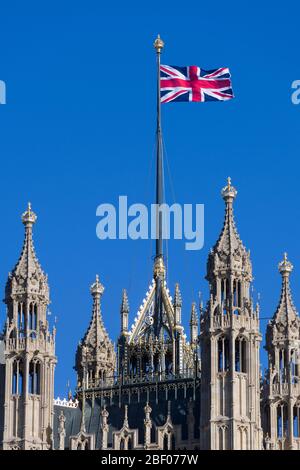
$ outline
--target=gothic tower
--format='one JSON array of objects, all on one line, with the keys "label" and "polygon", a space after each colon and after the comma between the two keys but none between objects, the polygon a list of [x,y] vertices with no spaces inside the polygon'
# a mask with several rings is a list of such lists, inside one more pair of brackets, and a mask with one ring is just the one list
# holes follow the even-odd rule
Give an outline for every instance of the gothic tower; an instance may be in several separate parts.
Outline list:
[{"label": "gothic tower", "polygon": [[48,282],[36,256],[32,238],[32,228],[37,218],[28,203],[28,209],[22,216],[22,220],[25,227],[25,239],[21,255],[12,273],[10,273],[7,281],[4,301],[7,306],[7,319],[4,333],[5,353],[5,366],[6,370],[5,379],[4,431],[3,450],[16,449],[34,449],[45,450],[53,447],[53,413],[54,371],[56,362],[55,351],[55,329],[50,333],[47,318],[47,307],[50,303]]},{"label": "gothic tower", "polygon": [[237,194],[236,190],[231,184],[230,177],[228,183],[221,192],[226,205],[224,227],[216,244],[209,254],[207,266],[207,278],[210,290],[210,299],[201,319],[201,331],[200,335],[201,351],[201,413],[200,436],[202,448],[215,450],[228,449],[260,449],[262,445],[262,436],[260,414],[260,389],[259,348],[261,337],[259,330],[259,319],[258,308],[254,311],[250,294],[250,284],[252,280],[252,270],[249,252],[244,247],[236,229],[233,213],[233,202]]},{"label": "gothic tower", "polygon": [[283,261],[279,265],[279,271],[282,277],[282,286],[279,304],[273,318],[267,326],[266,339],[266,349],[268,353],[269,368],[264,387],[264,404],[263,408],[264,422],[264,430],[266,435],[265,444],[268,449],[300,449],[299,429],[300,419],[300,373],[299,364],[300,320],[293,303],[290,287],[289,277],[293,268],[285,253]]},{"label": "gothic tower", "polygon": [[102,386],[113,383],[116,362],[116,358],[113,344],[108,335],[103,323],[101,309],[101,298],[104,291],[103,285],[101,284],[97,274],[95,282],[91,286],[90,290],[93,298],[93,305],[91,322],[84,337],[78,346],[76,356],[76,363],[75,368],[77,372],[77,384],[79,388],[87,389],[96,386]]}]

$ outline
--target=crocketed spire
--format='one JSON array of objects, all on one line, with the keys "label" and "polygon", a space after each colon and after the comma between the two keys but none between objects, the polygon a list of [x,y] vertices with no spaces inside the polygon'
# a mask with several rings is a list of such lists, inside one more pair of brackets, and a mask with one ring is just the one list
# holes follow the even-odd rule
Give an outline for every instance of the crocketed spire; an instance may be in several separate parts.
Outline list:
[{"label": "crocketed spire", "polygon": [[43,271],[35,252],[32,235],[32,228],[38,218],[32,210],[29,202],[27,209],[22,215],[22,221],[25,227],[25,236],[22,251],[19,259],[12,272],[9,274],[6,286],[6,297],[8,300],[10,296],[15,294],[20,295],[25,294],[37,294],[43,297],[46,302],[49,301],[49,292],[47,276]]},{"label": "crocketed spire", "polygon": [[182,299],[179,285],[180,284],[176,283],[175,288],[174,299],[173,303],[174,307],[182,307]]},{"label": "crocketed spire", "polygon": [[128,297],[126,289],[123,289],[122,295],[121,310],[122,313],[129,313],[129,304]]},{"label": "crocketed spire", "polygon": [[293,264],[287,259],[287,253],[284,253],[284,257],[278,266],[279,271],[282,276],[282,284],[280,300],[274,316],[275,320],[283,324],[288,324],[294,321],[297,316],[297,312],[292,299],[292,294],[291,294],[289,277],[293,269]]},{"label": "crocketed spire", "polygon": [[[106,381],[107,379],[111,380],[115,369],[116,358],[113,344],[108,335],[103,322],[101,310],[101,297],[104,291],[103,285],[101,284],[97,274],[95,282],[91,286],[90,290],[93,298],[93,304],[92,319],[83,339],[78,346],[76,358],[76,369],[78,373],[78,386],[85,385],[86,387],[97,386],[97,380]],[[83,382],[85,378],[85,384]]]},{"label": "crocketed spire", "polygon": [[128,334],[128,329],[129,309],[129,304],[128,297],[126,289],[123,289],[122,296],[121,307],[120,311],[121,317],[121,335],[123,335],[123,336]]},{"label": "crocketed spire", "polygon": [[190,325],[198,325],[198,320],[196,304],[194,301],[192,304],[190,320]]},{"label": "crocketed spire", "polygon": [[246,250],[238,233],[235,223],[233,211],[233,202],[237,195],[237,191],[234,186],[232,186],[230,177],[228,177],[227,184],[221,191],[222,196],[225,202],[225,218],[223,227],[219,238],[209,254],[207,279],[210,279],[215,270],[222,270],[235,269],[240,272],[246,274],[248,279],[252,280],[252,270],[250,258],[250,253]]}]

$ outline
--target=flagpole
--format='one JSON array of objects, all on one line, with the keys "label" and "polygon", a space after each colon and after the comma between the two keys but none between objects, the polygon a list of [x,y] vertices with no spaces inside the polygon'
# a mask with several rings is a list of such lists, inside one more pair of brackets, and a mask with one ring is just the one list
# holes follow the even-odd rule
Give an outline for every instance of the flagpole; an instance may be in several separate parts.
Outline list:
[{"label": "flagpole", "polygon": [[162,141],[161,118],[161,111],[160,88],[160,58],[161,52],[164,46],[164,42],[162,40],[158,34],[158,36],[154,43],[154,46],[156,50],[157,72],[157,119],[156,138],[157,140],[156,145],[157,149],[156,160],[156,207],[157,213],[156,222],[158,225],[158,232],[156,240],[156,249],[155,260],[162,259],[163,257],[162,225],[162,213],[158,210],[163,202],[163,162]]}]

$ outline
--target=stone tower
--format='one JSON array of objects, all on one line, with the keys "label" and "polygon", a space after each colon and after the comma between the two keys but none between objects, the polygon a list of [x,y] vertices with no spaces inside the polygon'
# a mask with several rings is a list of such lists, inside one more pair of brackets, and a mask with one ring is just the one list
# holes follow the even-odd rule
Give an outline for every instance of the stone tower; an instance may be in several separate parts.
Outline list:
[{"label": "stone tower", "polygon": [[266,347],[268,354],[269,369],[264,386],[264,404],[263,409],[265,438],[265,447],[272,449],[300,449],[300,427],[300,380],[299,357],[300,333],[300,320],[293,303],[290,287],[289,277],[293,268],[285,253],[283,261],[279,265],[279,271],[282,277],[282,286],[279,304],[273,318],[267,326],[266,339]]},{"label": "stone tower", "polygon": [[226,208],[224,225],[218,241],[209,254],[207,266],[207,278],[210,290],[210,299],[201,319],[201,331],[200,335],[201,351],[201,419],[200,430],[201,448],[206,449],[260,449],[262,445],[262,437],[260,413],[260,391],[259,348],[261,337],[259,330],[259,319],[258,308],[254,311],[250,294],[250,284],[252,280],[252,270],[249,252],[244,247],[236,229],[233,213],[233,202],[237,194],[228,177],[228,184],[223,188],[222,193]]},{"label": "stone tower", "polygon": [[53,447],[53,413],[54,371],[56,362],[55,351],[55,329],[50,333],[47,318],[47,307],[50,303],[48,282],[36,256],[32,238],[32,228],[37,218],[28,203],[28,208],[22,216],[22,220],[25,227],[25,238],[21,256],[13,271],[8,277],[4,300],[7,306],[7,319],[4,333],[5,353],[5,366],[6,370],[5,379],[4,428],[3,450],[16,449],[34,449],[45,450]]},{"label": "stone tower", "polygon": [[78,346],[76,356],[76,363],[75,368],[77,372],[77,382],[78,388],[90,388],[96,386],[103,386],[113,382],[113,378],[116,365],[116,358],[113,344],[108,335],[103,323],[101,309],[101,298],[104,291],[103,285],[101,284],[97,274],[95,282],[91,286],[90,290],[93,298],[93,305],[91,322],[84,337]]}]

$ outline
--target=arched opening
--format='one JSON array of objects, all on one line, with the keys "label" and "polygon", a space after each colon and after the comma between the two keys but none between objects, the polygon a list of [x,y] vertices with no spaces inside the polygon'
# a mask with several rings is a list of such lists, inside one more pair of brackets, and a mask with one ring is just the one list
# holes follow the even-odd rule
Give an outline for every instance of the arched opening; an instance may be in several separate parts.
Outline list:
[{"label": "arched opening", "polygon": [[120,443],[120,450],[124,450],[125,448],[125,439],[123,438],[121,438]]},{"label": "arched opening", "polygon": [[29,385],[28,391],[30,394],[34,394],[39,395],[40,393],[40,368],[41,370],[40,362],[36,361],[30,361],[29,368],[29,376],[28,387]]},{"label": "arched opening", "polygon": [[292,350],[291,351],[291,367],[292,383],[298,383],[299,373],[298,361],[299,361],[298,355],[296,350],[294,349]]},{"label": "arched opening", "polygon": [[297,405],[293,407],[293,434],[295,438],[299,438],[300,436],[300,431],[299,420],[300,416],[299,409],[299,405],[298,407]]},{"label": "arched opening", "polygon": [[237,307],[238,306],[238,302],[237,287],[237,282],[235,279],[233,282],[233,303],[234,307]]},{"label": "arched opening", "polygon": [[23,305],[22,303],[18,303],[17,307],[18,311],[17,316],[17,326],[19,334],[19,337],[22,338],[26,335],[24,334],[25,330],[25,318],[23,309]]},{"label": "arched opening", "polygon": [[222,336],[218,340],[218,371],[221,372],[229,370],[229,343],[228,339]]},{"label": "arched opening", "polygon": [[13,364],[12,373],[12,394],[22,395],[23,393],[23,386],[24,382],[23,380],[24,376],[23,375],[23,361],[20,359],[16,359]]},{"label": "arched opening", "polygon": [[131,376],[134,377],[136,376],[137,372],[137,358],[134,354],[131,358],[129,366],[129,371]]},{"label": "arched opening", "polygon": [[279,352],[279,364],[280,380],[281,382],[285,382],[286,376],[286,372],[288,363],[287,358],[287,354],[286,350],[282,349],[280,349]]},{"label": "arched opening", "polygon": [[128,450],[132,450],[132,440],[130,436],[129,435],[127,442],[127,448]]},{"label": "arched opening", "polygon": [[224,450],[224,436],[223,429],[221,426],[219,429],[219,450]]},{"label": "arched opening", "polygon": [[168,436],[168,434],[166,433],[164,434],[163,443],[163,450],[169,450],[169,446],[168,441],[169,441]]},{"label": "arched opening", "polygon": [[166,352],[165,359],[165,371],[167,375],[171,375],[173,371],[173,357],[171,349]]},{"label": "arched opening", "polygon": [[244,338],[238,337],[235,342],[235,368],[236,372],[239,372],[246,373],[246,369],[247,359],[246,354],[247,346],[246,339]]},{"label": "arched opening", "polygon": [[282,439],[283,438],[288,436],[288,411],[287,404],[283,403],[282,403],[277,406],[277,437]]}]

